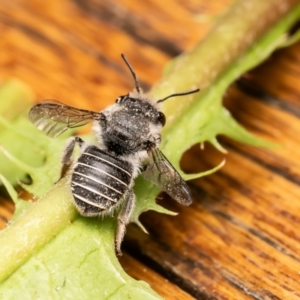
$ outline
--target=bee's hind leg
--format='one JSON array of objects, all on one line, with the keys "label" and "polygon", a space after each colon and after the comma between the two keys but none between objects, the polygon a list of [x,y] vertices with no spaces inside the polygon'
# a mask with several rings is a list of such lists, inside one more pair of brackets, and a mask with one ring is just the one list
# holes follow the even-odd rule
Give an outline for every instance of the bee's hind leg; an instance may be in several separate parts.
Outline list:
[{"label": "bee's hind leg", "polygon": [[125,233],[127,224],[128,224],[135,205],[135,196],[132,190],[131,189],[128,193],[126,198],[123,204],[123,206],[118,216],[117,231],[116,230],[115,244],[117,255],[122,255],[121,248],[121,244],[123,240]]}]

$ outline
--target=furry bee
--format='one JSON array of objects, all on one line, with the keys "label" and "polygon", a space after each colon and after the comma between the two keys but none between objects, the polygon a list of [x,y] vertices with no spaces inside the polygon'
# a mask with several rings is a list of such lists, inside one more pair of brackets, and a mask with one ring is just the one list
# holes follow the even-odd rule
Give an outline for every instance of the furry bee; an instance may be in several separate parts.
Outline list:
[{"label": "furry bee", "polygon": [[[176,93],[159,100],[154,100],[144,93],[140,87],[135,73],[125,56],[121,54],[135,81],[135,89],[131,92],[117,98],[115,103],[102,111],[97,112],[71,107],[54,100],[46,100],[32,107],[29,113],[29,119],[37,128],[51,137],[57,137],[68,129],[81,126],[93,121],[93,131],[99,143],[91,145],[76,136],[68,139],[61,160],[63,169],[71,167],[71,187],[75,206],[81,215],[89,217],[111,214],[120,206],[115,242],[117,254],[121,254],[121,244],[136,201],[133,190],[134,180],[141,172],[146,179],[151,181],[177,201],[184,205],[190,205],[192,201],[189,188],[183,179],[159,149],[161,138],[161,131],[166,121],[165,115],[161,112],[158,104],[172,97],[186,95],[200,91],[197,89],[182,93]],[[80,148],[80,156],[73,164],[72,160],[73,149],[77,144]]]}]

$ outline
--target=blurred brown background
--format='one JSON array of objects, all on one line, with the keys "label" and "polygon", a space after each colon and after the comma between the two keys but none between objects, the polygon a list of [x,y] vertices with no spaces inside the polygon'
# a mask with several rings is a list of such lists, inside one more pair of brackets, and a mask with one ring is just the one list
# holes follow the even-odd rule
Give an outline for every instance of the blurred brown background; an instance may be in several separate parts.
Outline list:
[{"label": "blurred brown background", "polygon": [[[262,149],[241,145],[222,137],[222,142],[229,151],[224,168],[211,176],[190,182],[195,202],[189,207],[182,207],[166,197],[163,201],[164,205],[180,214],[174,217],[149,212],[142,215],[142,220],[151,235],[145,235],[136,226],[130,225],[124,244],[125,256],[121,257],[121,262],[127,272],[135,278],[147,281],[159,294],[168,299],[300,299],[299,275],[300,267],[300,208],[299,134],[300,122],[300,42],[291,47],[278,51],[266,62],[248,74],[246,80],[241,80],[229,90],[224,103],[239,121],[254,134],[283,145],[276,149]],[[135,1],[57,0],[49,1],[1,0],[0,5],[0,81],[16,76],[32,88],[38,101],[45,98],[53,98],[70,105],[99,111],[133,88],[132,79],[120,57],[120,53],[125,53],[139,77],[142,86],[147,88],[159,79],[162,69],[171,58],[190,48],[206,34],[216,18],[228,8],[233,1],[186,1],[172,0],[165,2],[154,0],[139,2]],[[182,162],[184,169],[192,172],[207,169],[219,163],[224,156],[208,145],[201,151],[197,145],[184,155]],[[1,210],[2,220],[8,219],[12,208],[4,201]]]}]

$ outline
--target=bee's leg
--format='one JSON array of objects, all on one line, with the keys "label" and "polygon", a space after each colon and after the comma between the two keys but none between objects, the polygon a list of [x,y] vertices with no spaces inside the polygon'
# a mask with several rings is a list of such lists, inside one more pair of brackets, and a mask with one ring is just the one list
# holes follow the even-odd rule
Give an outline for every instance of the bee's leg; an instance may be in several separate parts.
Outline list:
[{"label": "bee's leg", "polygon": [[121,244],[123,240],[125,233],[127,224],[128,224],[135,205],[135,196],[132,190],[131,189],[128,193],[127,197],[124,202],[123,206],[118,216],[118,221],[116,235],[115,239],[115,243],[117,255],[122,255],[121,248]]},{"label": "bee's leg", "polygon": [[140,165],[139,168],[140,173],[143,173],[145,170],[146,172],[146,170],[148,166],[148,164],[142,164],[144,165]]},{"label": "bee's leg", "polygon": [[74,150],[75,145],[78,144],[81,149],[84,144],[84,141],[80,138],[76,136],[77,137],[70,137],[66,142],[66,144],[62,155],[61,160],[62,165],[61,172],[59,180],[65,175],[69,168],[72,162],[71,157]]}]

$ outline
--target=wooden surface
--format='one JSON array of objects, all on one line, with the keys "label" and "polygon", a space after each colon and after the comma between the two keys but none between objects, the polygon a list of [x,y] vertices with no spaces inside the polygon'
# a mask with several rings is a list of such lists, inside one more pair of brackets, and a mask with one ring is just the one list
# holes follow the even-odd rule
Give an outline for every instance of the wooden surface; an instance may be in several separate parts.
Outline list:
[{"label": "wooden surface", "polygon": [[[147,281],[159,294],[168,299],[300,299],[300,150],[300,43],[275,53],[269,60],[246,76],[230,89],[224,102],[237,120],[255,134],[282,146],[275,149],[262,149],[238,144],[225,138],[220,139],[229,151],[224,169],[210,176],[189,182],[195,202],[189,207],[183,207],[166,197],[161,203],[180,214],[176,218],[151,212],[143,214],[141,219],[151,234],[146,235],[134,225],[130,225],[124,243],[125,256],[121,258],[121,262],[127,272],[135,278]],[[102,110],[118,96],[132,90],[132,80],[120,57],[121,52],[125,53],[134,67],[144,87],[148,87],[159,79],[162,68],[170,58],[189,48],[209,30],[212,20],[228,8],[232,1],[202,1],[186,0],[184,5],[178,0],[165,2],[154,0],[144,2],[140,5],[133,1],[123,0],[118,2],[71,0],[36,1],[12,0],[0,2],[0,80],[11,77],[19,78],[31,86],[39,101],[44,98],[54,98],[71,105],[96,110]],[[197,145],[183,156],[183,169],[191,172],[205,170],[219,163],[224,156],[207,144],[202,152]],[[2,226],[12,213],[13,207],[1,198],[0,222]]]}]

